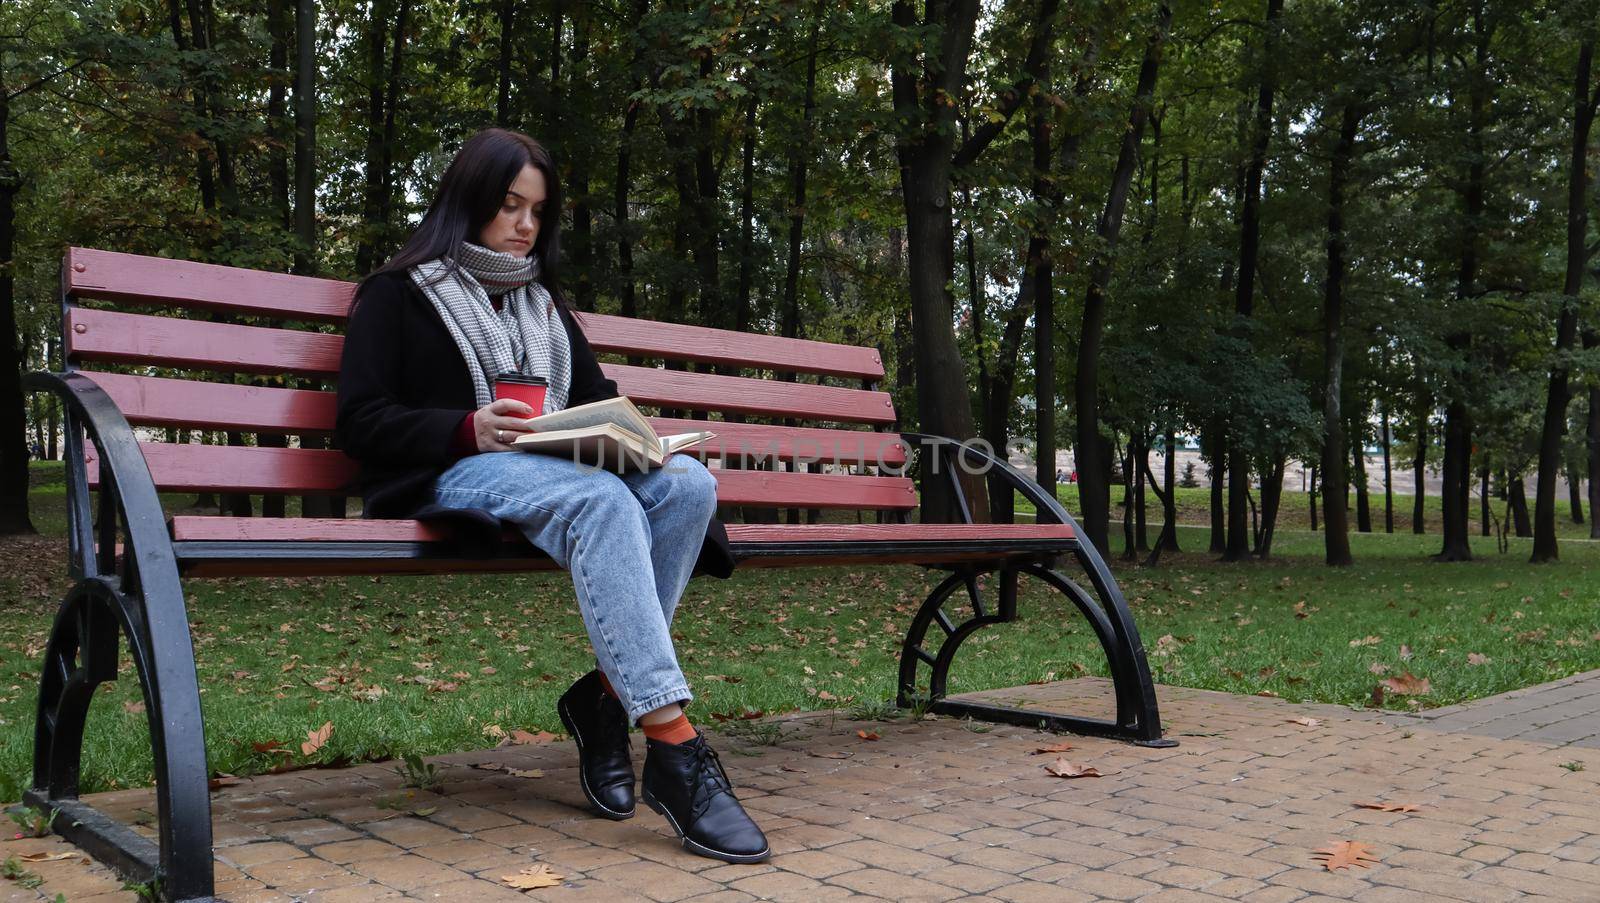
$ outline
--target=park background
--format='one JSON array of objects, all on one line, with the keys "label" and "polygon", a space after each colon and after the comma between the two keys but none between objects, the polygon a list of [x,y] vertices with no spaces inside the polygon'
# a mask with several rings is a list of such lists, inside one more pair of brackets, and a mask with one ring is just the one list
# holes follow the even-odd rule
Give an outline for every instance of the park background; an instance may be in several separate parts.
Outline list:
[{"label": "park background", "polygon": [[[0,11],[0,435],[0,526],[4,539],[0,773],[25,770],[40,647],[66,583],[59,413],[44,398],[22,396],[18,373],[60,367],[58,273],[63,249],[75,245],[346,279],[360,278],[398,248],[460,141],[488,124],[527,130],[554,151],[565,185],[562,284],[579,309],[879,347],[904,428],[987,441],[1016,454],[1114,556],[1162,682],[1360,705],[1437,706],[1572,674],[1600,662],[1592,534],[1600,440],[1594,164],[1596,10],[1588,2],[1248,0],[1212,2],[565,2],[561,0],[16,0]],[[468,748],[510,728],[552,726],[560,675],[587,667],[568,588],[561,577],[225,580],[190,585],[213,767],[242,773],[274,765],[270,744],[333,719],[330,761]],[[883,712],[903,621],[927,588],[915,571],[864,569],[694,584],[677,629],[705,712],[726,716],[846,704]],[[1032,592],[1026,624],[983,642],[956,690],[1105,671],[1077,615]],[[136,687],[114,687],[87,747],[86,789],[146,781]],[[172,511],[313,512],[327,499],[166,497]],[[1428,691],[1385,700],[1378,678],[1416,672]],[[985,500],[993,520],[1027,519],[1027,503],[1000,492]],[[1160,450],[1197,439],[1193,480]],[[250,444],[256,437],[192,432],[183,441]]]}]

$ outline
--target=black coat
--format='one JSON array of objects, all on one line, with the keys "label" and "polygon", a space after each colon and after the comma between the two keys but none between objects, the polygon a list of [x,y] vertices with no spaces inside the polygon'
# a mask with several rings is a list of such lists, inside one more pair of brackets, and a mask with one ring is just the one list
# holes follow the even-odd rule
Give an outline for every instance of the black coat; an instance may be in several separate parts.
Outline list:
[{"label": "black coat", "polygon": [[[469,371],[455,342],[429,300],[404,272],[378,274],[366,284],[348,322],[338,385],[335,437],[338,446],[362,465],[353,491],[363,496],[365,518],[451,519],[461,554],[476,558],[495,555],[503,527],[492,515],[446,509],[434,503],[434,487],[438,477],[458,459],[451,447],[462,422],[477,406]],[[569,337],[573,375],[567,405],[573,406],[619,395],[615,382],[605,377],[573,314],[564,307],[558,308]],[[713,518],[695,572],[727,577],[734,564],[724,527]]]}]

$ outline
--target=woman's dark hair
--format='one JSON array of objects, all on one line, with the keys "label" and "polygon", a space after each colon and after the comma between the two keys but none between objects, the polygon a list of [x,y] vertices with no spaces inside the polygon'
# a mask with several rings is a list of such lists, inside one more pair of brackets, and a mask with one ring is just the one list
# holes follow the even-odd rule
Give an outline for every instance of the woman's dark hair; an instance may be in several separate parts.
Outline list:
[{"label": "woman's dark hair", "polygon": [[541,263],[539,280],[559,306],[566,302],[559,288],[561,188],[553,158],[541,144],[525,134],[501,128],[487,128],[476,133],[463,144],[442,177],[436,193],[419,226],[395,255],[363,280],[355,295],[356,302],[373,276],[395,271],[404,272],[418,264],[443,258],[453,263],[461,241],[477,241],[483,228],[496,217],[510,187],[525,166],[532,166],[543,174],[546,187],[546,196],[532,253],[537,254]]}]

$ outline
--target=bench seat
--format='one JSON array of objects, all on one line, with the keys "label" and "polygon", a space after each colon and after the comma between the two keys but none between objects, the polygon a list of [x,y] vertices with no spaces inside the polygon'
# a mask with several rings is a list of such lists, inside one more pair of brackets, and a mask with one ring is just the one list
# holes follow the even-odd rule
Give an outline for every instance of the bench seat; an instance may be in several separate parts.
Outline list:
[{"label": "bench seat", "polygon": [[[497,558],[463,559],[452,553],[449,526],[413,520],[178,516],[171,519],[173,547],[182,572],[189,576],[279,575],[292,562],[299,573],[336,574],[396,573],[425,574],[470,571],[554,570],[554,563],[510,530]],[[741,567],[837,563],[875,564],[906,563],[934,566],[964,562],[1046,557],[1070,551],[1078,544],[1073,526],[1063,524],[767,524],[728,524],[729,539]]]}]

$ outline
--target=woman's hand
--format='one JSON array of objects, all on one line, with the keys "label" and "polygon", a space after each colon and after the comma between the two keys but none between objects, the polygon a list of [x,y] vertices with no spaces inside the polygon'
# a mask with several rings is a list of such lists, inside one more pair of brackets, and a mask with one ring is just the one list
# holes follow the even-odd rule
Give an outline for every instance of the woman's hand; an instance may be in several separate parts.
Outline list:
[{"label": "woman's hand", "polygon": [[535,415],[533,409],[526,403],[510,398],[498,399],[474,412],[473,424],[478,450],[482,452],[495,452],[514,450],[510,443],[518,436],[528,432],[525,421]]}]

